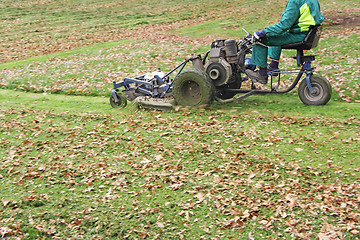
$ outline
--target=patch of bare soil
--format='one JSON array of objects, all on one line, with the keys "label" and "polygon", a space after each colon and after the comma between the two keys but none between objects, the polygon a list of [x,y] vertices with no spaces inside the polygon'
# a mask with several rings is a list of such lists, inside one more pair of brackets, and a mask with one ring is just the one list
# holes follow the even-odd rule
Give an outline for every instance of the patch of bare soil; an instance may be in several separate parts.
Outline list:
[{"label": "patch of bare soil", "polygon": [[332,15],[327,15],[326,14],[324,23],[327,25],[332,26],[340,26],[351,27],[360,26],[360,15],[356,15],[330,14]]}]

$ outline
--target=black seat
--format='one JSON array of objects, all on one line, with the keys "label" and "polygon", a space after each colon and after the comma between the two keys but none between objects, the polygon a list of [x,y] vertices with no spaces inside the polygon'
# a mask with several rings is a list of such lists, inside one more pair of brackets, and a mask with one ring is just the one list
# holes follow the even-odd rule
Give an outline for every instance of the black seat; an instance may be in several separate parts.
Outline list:
[{"label": "black seat", "polygon": [[309,50],[316,47],[318,44],[320,37],[322,29],[322,27],[321,25],[317,25],[315,26],[311,26],[309,31],[307,35],[303,41],[301,42],[294,43],[283,45],[280,47],[283,49],[290,49],[305,50]]}]

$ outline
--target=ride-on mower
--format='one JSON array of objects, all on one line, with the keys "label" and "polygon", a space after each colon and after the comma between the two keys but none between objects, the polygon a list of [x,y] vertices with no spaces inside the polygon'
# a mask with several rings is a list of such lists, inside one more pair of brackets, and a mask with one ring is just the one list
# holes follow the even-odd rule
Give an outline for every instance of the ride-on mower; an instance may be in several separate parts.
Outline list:
[{"label": "ride-on mower", "polygon": [[[294,89],[305,73],[305,76],[300,83],[298,89],[298,93],[299,97],[304,104],[311,105],[325,105],[331,98],[332,89],[328,80],[320,75],[314,74],[315,70],[311,67],[311,62],[315,60],[315,55],[304,55],[304,50],[309,50],[317,46],[322,28],[320,25],[311,28],[303,42],[291,44],[281,46],[284,49],[297,49],[296,59],[298,68],[294,69],[280,69],[268,72],[270,80],[268,89],[259,89],[252,83],[245,89],[242,88],[242,83],[249,80],[244,70],[256,68],[250,62],[250,56],[253,44],[262,44],[253,40],[253,36],[243,29],[247,35],[238,42],[232,39],[214,41],[211,45],[211,49],[205,53],[203,57],[200,55],[187,59],[166,74],[159,70],[132,78],[125,77],[122,82],[113,82],[113,88],[110,100],[111,107],[122,107],[126,106],[127,100],[133,101],[134,100],[145,104],[150,99],[150,105],[156,108],[167,108],[173,106],[168,102],[163,104],[162,99],[168,99],[173,97],[175,104],[186,106],[192,106],[209,105],[215,100],[222,103],[237,102],[254,94],[269,94],[286,93]],[[291,74],[297,74],[292,83],[284,88],[279,88],[283,75],[288,75]],[[191,61],[194,67],[186,70],[185,66]],[[170,79],[171,74],[176,76]]]}]

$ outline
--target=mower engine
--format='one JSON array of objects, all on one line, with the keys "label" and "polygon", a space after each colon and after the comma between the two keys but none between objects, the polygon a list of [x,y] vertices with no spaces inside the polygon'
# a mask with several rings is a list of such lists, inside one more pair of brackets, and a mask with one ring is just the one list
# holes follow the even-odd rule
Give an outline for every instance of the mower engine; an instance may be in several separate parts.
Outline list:
[{"label": "mower engine", "polygon": [[240,73],[240,69],[237,67],[238,59],[238,53],[239,51],[237,43],[234,39],[230,39],[226,40],[217,40],[212,43],[211,48],[209,54],[209,59],[205,65],[205,70],[210,79],[211,79],[216,87],[224,86],[230,83],[235,81],[235,77],[236,73]]}]

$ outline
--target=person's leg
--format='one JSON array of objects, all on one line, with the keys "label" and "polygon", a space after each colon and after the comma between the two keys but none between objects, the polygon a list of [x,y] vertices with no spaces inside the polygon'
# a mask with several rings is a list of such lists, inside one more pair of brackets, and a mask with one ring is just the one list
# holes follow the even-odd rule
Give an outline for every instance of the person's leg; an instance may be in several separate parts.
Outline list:
[{"label": "person's leg", "polygon": [[303,33],[293,33],[285,32],[280,35],[271,37],[265,37],[265,38],[261,40],[261,42],[270,47],[268,49],[268,54],[269,58],[276,60],[280,60],[281,52],[281,46],[284,45],[303,41],[307,34],[307,32]]},{"label": "person's leg", "polygon": [[273,71],[280,69],[279,68],[279,64],[281,53],[281,46],[270,46],[268,49],[268,55],[271,60],[271,61],[267,68],[268,71],[272,71],[272,76],[278,76],[278,73]]},{"label": "person's leg", "polygon": [[265,44],[265,45],[269,46],[268,48],[258,44],[254,44],[253,47],[251,63],[259,67],[259,71],[255,71],[247,70],[246,73],[253,81],[256,81],[264,84],[267,83],[267,57],[269,56],[272,60],[271,64],[273,69],[278,69],[279,62],[281,53],[281,45],[299,42],[303,41],[307,33],[292,33],[286,32],[280,35],[271,37],[265,36],[262,40],[261,38],[261,43]]},{"label": "person's leg", "polygon": [[270,59],[277,60],[279,61],[280,60],[281,52],[281,46],[269,46],[268,51],[268,55]]},{"label": "person's leg", "polygon": [[296,33],[285,32],[281,34],[276,36],[266,36],[263,38],[261,40],[262,43],[268,46],[280,46],[292,43],[300,42],[304,40],[308,32]]},{"label": "person's leg", "polygon": [[249,70],[249,69],[245,71],[248,76],[249,77],[250,77],[253,82],[259,82],[263,84],[267,84],[267,68],[268,48],[266,47],[258,44],[254,44],[252,50],[251,64],[255,65],[259,67],[259,71],[253,71]]},{"label": "person's leg", "polygon": [[279,60],[280,59],[281,51],[281,45],[303,41],[307,33],[293,33],[285,32],[281,34],[282,35],[267,37],[269,36],[265,36],[262,40],[261,38],[261,43],[265,44],[265,45],[269,46],[268,48],[262,45],[258,44],[254,44],[253,46],[251,63],[259,67],[267,67],[267,59],[268,55],[271,59]]},{"label": "person's leg", "polygon": [[252,49],[252,53],[251,64],[255,65],[259,67],[265,67],[267,66],[268,48],[264,46],[258,44],[254,44]]}]

